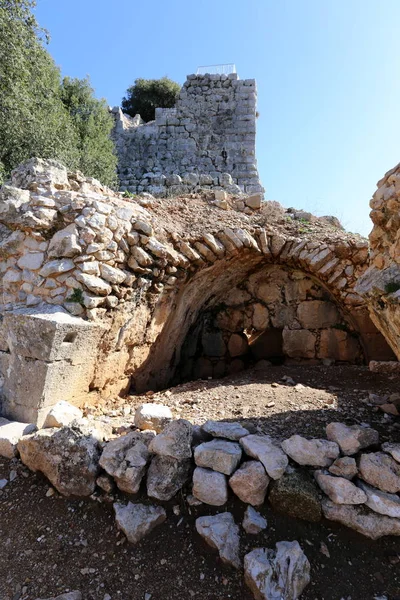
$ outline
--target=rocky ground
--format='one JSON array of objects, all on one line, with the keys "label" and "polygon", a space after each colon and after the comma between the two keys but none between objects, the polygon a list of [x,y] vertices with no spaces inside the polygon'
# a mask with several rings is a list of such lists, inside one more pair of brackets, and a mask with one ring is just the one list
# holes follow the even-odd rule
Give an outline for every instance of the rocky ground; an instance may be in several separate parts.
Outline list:
[{"label": "rocky ground", "polygon": [[[4,478],[9,481],[0,493],[0,600],[32,600],[52,597],[67,590],[81,589],[84,600],[167,600],[198,598],[204,600],[252,600],[252,595],[244,585],[242,573],[222,564],[215,551],[211,550],[196,532],[194,523],[197,516],[218,513],[218,509],[210,506],[188,507],[184,492],[167,504],[167,521],[136,545],[131,547],[116,527],[111,501],[100,495],[84,500],[68,500],[58,495],[43,477],[32,474],[19,462],[2,459],[0,463],[0,480]],[[270,368],[263,372],[247,371],[225,380],[192,382],[164,392],[145,396],[146,401],[168,404],[175,415],[201,424],[208,418],[220,420],[235,419],[257,431],[268,432],[282,438],[297,433],[310,437],[324,435],[324,427],[328,422],[369,423],[380,432],[381,441],[400,442],[400,430],[397,417],[384,413],[379,406],[388,400],[398,403],[399,378],[374,374],[361,367],[312,367],[287,366]],[[400,538],[385,538],[373,541],[328,521],[313,523],[298,521],[273,513],[267,505],[259,511],[267,518],[268,528],[256,536],[247,535],[241,530],[241,556],[256,547],[272,548],[279,540],[298,540],[311,564],[311,582],[302,596],[305,600],[400,600]],[[124,401],[117,400],[106,405],[88,410],[94,417],[114,423],[116,430],[130,427],[135,407],[144,401],[144,397],[131,397]],[[245,506],[239,500],[231,501],[224,509],[232,512],[237,523],[242,522]]]}]

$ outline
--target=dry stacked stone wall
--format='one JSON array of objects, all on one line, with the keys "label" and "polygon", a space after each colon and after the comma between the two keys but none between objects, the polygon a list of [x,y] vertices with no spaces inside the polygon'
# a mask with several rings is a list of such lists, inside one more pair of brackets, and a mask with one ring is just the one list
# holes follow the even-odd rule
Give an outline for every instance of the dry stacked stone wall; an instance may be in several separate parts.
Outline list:
[{"label": "dry stacked stone wall", "polygon": [[236,74],[224,75],[189,75],[182,88],[175,109],[156,109],[156,120],[145,124],[138,115],[132,119],[118,108],[113,109],[116,120],[114,135],[119,159],[119,175],[122,189],[134,193],[148,192],[161,197],[205,189],[221,188],[230,193],[257,193],[263,191],[259,178],[255,153],[256,119],[256,84],[254,79],[240,80]]}]

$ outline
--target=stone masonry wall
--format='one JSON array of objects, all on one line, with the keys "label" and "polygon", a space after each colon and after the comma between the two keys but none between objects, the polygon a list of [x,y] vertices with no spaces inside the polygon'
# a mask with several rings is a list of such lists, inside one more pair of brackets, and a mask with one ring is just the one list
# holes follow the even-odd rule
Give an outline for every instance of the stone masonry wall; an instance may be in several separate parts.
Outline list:
[{"label": "stone masonry wall", "polygon": [[113,109],[116,120],[114,134],[119,160],[119,175],[122,189],[135,193],[148,192],[157,196],[177,195],[199,189],[222,188],[231,193],[255,193],[264,191],[259,180],[255,152],[256,118],[256,84],[254,79],[239,80],[237,74],[225,75],[189,75],[182,88],[175,109],[156,109],[156,121],[145,124],[138,115],[133,119],[117,108]]}]

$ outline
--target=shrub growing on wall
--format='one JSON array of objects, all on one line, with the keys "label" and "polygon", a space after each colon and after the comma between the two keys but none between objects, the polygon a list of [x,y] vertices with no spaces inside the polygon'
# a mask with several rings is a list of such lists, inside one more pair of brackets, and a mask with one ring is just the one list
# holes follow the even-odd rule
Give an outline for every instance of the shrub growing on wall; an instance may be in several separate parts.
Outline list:
[{"label": "shrub growing on wall", "polygon": [[126,95],[122,100],[122,110],[132,117],[139,113],[143,120],[147,122],[155,119],[155,109],[159,107],[170,108],[174,106],[180,91],[180,85],[167,77],[159,79],[136,79],[134,84],[128,88]]}]

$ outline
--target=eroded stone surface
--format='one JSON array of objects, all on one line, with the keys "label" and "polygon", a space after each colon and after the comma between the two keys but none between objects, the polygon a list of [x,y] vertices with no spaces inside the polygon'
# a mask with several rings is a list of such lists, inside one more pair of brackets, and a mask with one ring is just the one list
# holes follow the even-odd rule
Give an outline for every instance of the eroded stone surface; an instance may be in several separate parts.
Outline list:
[{"label": "eroded stone surface", "polygon": [[191,459],[177,460],[168,456],[161,456],[155,455],[151,461],[147,476],[147,493],[149,497],[164,501],[170,500],[183,486],[188,480],[191,472],[192,464]]},{"label": "eroded stone surface", "polygon": [[308,560],[297,541],[289,542],[284,541],[276,543],[276,551],[263,548],[258,548],[244,556],[244,573],[245,581],[257,600],[297,600],[310,581],[310,565]]},{"label": "eroded stone surface", "polygon": [[222,440],[215,439],[211,441],[203,443],[196,447],[194,453],[195,462],[197,466],[211,469],[230,476],[234,471],[240,462],[242,454],[242,449],[238,443]]},{"label": "eroded stone surface", "polygon": [[193,474],[193,487],[192,492],[195,497],[206,504],[217,506],[221,506],[227,502],[228,496],[228,490],[227,479],[225,475],[221,473],[200,467],[196,467]]},{"label": "eroded stone surface", "polygon": [[279,479],[283,474],[288,464],[288,460],[287,456],[272,438],[266,435],[254,435],[252,434],[241,439],[240,444],[248,455],[259,460],[263,465],[268,475],[273,479]]},{"label": "eroded stone surface", "polygon": [[400,519],[400,497],[396,494],[390,494],[370,486],[361,480],[357,480],[357,486],[366,494],[367,498],[366,505],[375,512],[392,517]]},{"label": "eroded stone surface", "polygon": [[326,498],[322,502],[322,508],[325,518],[334,521],[353,529],[366,536],[375,539],[388,535],[400,536],[400,519],[396,519],[381,515],[359,506],[343,505],[337,504]]},{"label": "eroded stone surface", "polygon": [[362,504],[366,502],[367,498],[366,494],[360,489],[347,479],[330,475],[327,471],[317,470],[314,474],[316,480],[321,489],[325,492],[332,501],[339,504],[345,504],[349,505],[356,504]]},{"label": "eroded stone surface", "polygon": [[400,464],[387,454],[380,452],[375,453],[361,454],[359,462],[359,473],[361,478],[374,487],[376,487],[383,491],[391,493],[395,493],[400,491]]},{"label": "eroded stone surface", "polygon": [[214,437],[221,438],[225,438],[233,441],[237,441],[241,438],[245,436],[249,435],[249,431],[240,425],[240,423],[223,422],[208,420],[202,427],[203,430]]},{"label": "eroded stone surface", "polygon": [[244,502],[256,506],[263,504],[270,479],[266,473],[264,468],[261,462],[253,460],[244,462],[234,474],[229,478],[229,485],[235,494]]},{"label": "eroded stone surface", "polygon": [[74,420],[82,418],[83,414],[81,410],[77,407],[72,405],[65,401],[60,401],[51,409],[46,418],[43,427],[45,428],[58,427],[62,427],[71,424]]},{"label": "eroded stone surface", "polygon": [[134,504],[130,502],[126,505],[118,503],[114,503],[114,508],[116,521],[118,528],[122,530],[126,536],[129,542],[136,544],[138,542],[151,531],[166,520],[166,514],[165,509],[159,506],[155,506],[140,504]]},{"label": "eroded stone surface", "polygon": [[242,525],[246,533],[255,535],[259,533],[267,527],[267,522],[265,518],[252,507],[248,506],[245,512],[243,521]]},{"label": "eroded stone surface", "polygon": [[320,521],[321,517],[321,503],[319,497],[319,491],[315,483],[311,478],[308,472],[296,469],[289,469],[279,480],[272,483],[268,498],[273,509],[280,513],[287,514],[292,517],[314,522]]},{"label": "eroded stone surface", "polygon": [[150,454],[148,446],[154,435],[150,432],[132,432],[118,438],[107,443],[100,457],[99,464],[107,473],[113,477],[118,487],[123,491],[134,494],[139,491],[140,485],[150,458]]},{"label": "eroded stone surface", "polygon": [[360,450],[379,443],[379,433],[374,429],[357,425],[348,426],[343,423],[330,423],[326,428],[326,432],[328,439],[336,442],[339,446],[343,454],[350,456],[355,454]]},{"label": "eroded stone surface", "polygon": [[101,433],[88,425],[75,423],[74,426],[64,427],[60,429],[44,429],[20,439],[18,447],[22,462],[32,470],[42,472],[60,493],[66,496],[88,496],[94,493],[99,466]]},{"label": "eroded stone surface", "polygon": [[179,460],[191,458],[192,454],[191,445],[193,436],[191,422],[182,419],[181,419],[168,423],[160,434],[153,438],[149,447],[149,451],[160,456],[170,457]]},{"label": "eroded stone surface", "polygon": [[283,450],[296,462],[301,465],[320,466],[325,467],[331,465],[334,460],[339,456],[339,446],[334,442],[330,442],[323,439],[315,439],[309,440],[299,435],[295,435],[281,443]]},{"label": "eroded stone surface", "polygon": [[234,519],[231,513],[228,512],[211,516],[207,516],[196,518],[196,528],[198,532],[206,541],[210,546],[217,549],[221,559],[224,563],[229,564],[239,569],[241,565],[239,555],[239,527],[235,524]]}]

